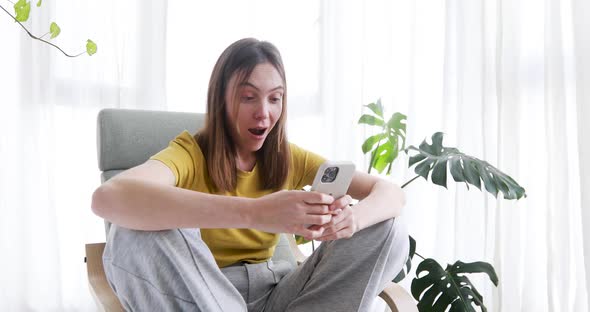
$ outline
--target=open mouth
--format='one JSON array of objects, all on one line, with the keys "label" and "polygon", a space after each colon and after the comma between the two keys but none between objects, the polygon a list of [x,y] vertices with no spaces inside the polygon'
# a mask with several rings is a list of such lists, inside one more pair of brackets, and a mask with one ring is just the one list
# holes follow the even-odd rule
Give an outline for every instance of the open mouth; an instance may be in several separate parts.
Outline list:
[{"label": "open mouth", "polygon": [[253,134],[259,136],[265,133],[265,132],[267,128],[260,128],[256,127],[258,128],[249,128],[248,131]]}]

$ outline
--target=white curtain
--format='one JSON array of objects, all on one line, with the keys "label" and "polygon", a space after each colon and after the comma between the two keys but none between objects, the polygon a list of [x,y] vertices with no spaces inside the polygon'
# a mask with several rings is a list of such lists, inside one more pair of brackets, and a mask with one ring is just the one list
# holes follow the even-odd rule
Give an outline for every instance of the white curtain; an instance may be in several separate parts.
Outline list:
[{"label": "white curtain", "polygon": [[[321,95],[326,109],[325,118],[336,116],[327,141],[334,142],[330,156],[352,158],[366,166],[368,159],[359,152],[362,140],[372,133],[370,128],[343,128],[338,122],[358,119],[362,112],[360,106],[382,98],[388,115],[398,111],[408,114],[408,142],[417,145],[436,131],[445,132],[444,146],[457,146],[461,151],[488,161],[513,177],[526,188],[528,197],[517,202],[496,199],[473,188],[469,191],[451,181],[447,190],[420,179],[408,186],[406,216],[419,253],[436,259],[444,266],[457,260],[468,262],[484,260],[494,266],[501,282],[496,289],[486,276],[471,276],[490,311],[587,311],[587,283],[584,252],[590,255],[588,239],[583,240],[582,225],[590,225],[588,212],[581,207],[589,207],[589,167],[582,161],[589,159],[589,86],[588,1],[530,0],[504,1],[346,1],[322,1]],[[407,159],[397,164],[392,179],[401,184],[416,175],[406,169]],[[410,278],[402,282],[409,288]]]},{"label": "white curtain", "polygon": [[[484,260],[494,265],[501,282],[496,289],[485,276],[471,276],[490,311],[587,311],[587,286],[590,280],[590,218],[590,192],[590,166],[582,161],[590,158],[590,60],[589,25],[590,5],[586,0],[446,1],[337,0],[316,2],[222,1],[207,3],[152,1],[101,2],[63,0],[43,2],[41,9],[33,6],[28,26],[36,34],[43,34],[54,19],[63,29],[56,42],[67,51],[81,52],[88,37],[98,43],[98,54],[69,60],[52,48],[28,38],[14,22],[0,12],[0,31],[4,43],[0,56],[0,311],[91,311],[95,309],[87,285],[83,244],[105,240],[101,221],[89,212],[90,195],[100,181],[96,164],[95,121],[98,109],[112,107],[204,112],[207,83],[216,58],[229,43],[248,35],[274,42],[283,54],[289,82],[289,138],[294,142],[333,159],[351,159],[363,170],[369,161],[359,150],[364,138],[374,131],[356,124],[364,105],[381,98],[388,114],[398,111],[408,114],[408,143],[416,145],[436,131],[445,131],[445,144],[486,160],[512,176],[527,189],[528,198],[512,203],[450,182],[448,191],[421,179],[407,186],[406,218],[420,254],[437,259],[441,264]],[[415,175],[398,160],[391,179],[401,184]],[[409,289],[410,277],[401,283]]]},{"label": "white curtain", "polygon": [[[103,223],[90,212],[90,196],[101,181],[97,167],[95,130],[97,111],[105,107],[165,109],[165,66],[166,2],[119,1],[43,1],[39,9],[32,3],[30,18],[25,24],[36,36],[48,32],[50,22],[55,21],[62,29],[60,36],[52,40],[71,55],[85,51],[86,39],[90,38],[98,44],[98,53],[91,57],[86,55],[73,59],[67,58],[55,49],[32,39],[4,12],[0,12],[0,32],[3,44],[0,52],[0,311],[92,311],[96,309],[88,288],[83,244],[104,241]],[[5,1],[2,6],[12,11],[12,4]]]}]

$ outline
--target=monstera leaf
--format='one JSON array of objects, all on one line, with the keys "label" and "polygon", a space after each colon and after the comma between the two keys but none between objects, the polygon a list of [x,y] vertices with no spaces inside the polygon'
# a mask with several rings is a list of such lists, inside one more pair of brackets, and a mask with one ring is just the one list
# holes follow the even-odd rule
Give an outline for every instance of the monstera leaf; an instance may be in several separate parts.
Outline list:
[{"label": "monstera leaf", "polygon": [[447,168],[449,167],[453,179],[457,182],[465,182],[468,189],[470,184],[481,190],[481,180],[488,192],[497,197],[498,193],[502,191],[504,199],[519,199],[526,196],[525,189],[519,185],[516,181],[487,162],[465,154],[461,152],[456,148],[445,147],[442,145],[443,133],[437,131],[432,137],[432,144],[428,144],[425,139],[417,148],[413,146],[409,146],[406,151],[414,151],[419,152],[410,158],[408,167],[416,166],[414,172],[427,180],[430,172],[432,182],[446,188],[447,182]]},{"label": "monstera leaf", "polygon": [[467,311],[472,312],[476,311],[474,304],[480,307],[483,312],[487,311],[483,303],[483,298],[470,281],[464,274],[467,273],[486,273],[492,282],[497,286],[498,279],[494,269],[490,264],[483,262],[465,263],[458,261],[452,265],[448,265],[445,271],[434,259],[426,259],[418,265],[416,272],[416,276],[420,276],[423,271],[429,273],[413,280],[411,286],[411,292],[415,299],[419,301],[418,306],[419,311],[424,312],[436,312],[440,311],[461,312]]},{"label": "monstera leaf", "polygon": [[383,113],[383,109],[380,98],[375,102],[364,106],[371,110],[373,114],[363,114],[357,123],[380,127],[381,132],[371,136],[365,140],[362,146],[363,153],[371,152],[371,158],[368,173],[375,168],[380,174],[387,167],[387,174],[391,173],[392,164],[398,156],[400,150],[405,149],[406,124],[405,125],[406,116],[400,113],[394,113],[386,122]]},{"label": "monstera leaf", "polygon": [[410,245],[408,258],[405,265],[395,278],[392,280],[395,284],[403,280],[407,275],[410,271],[413,257],[415,254],[416,246],[416,242],[414,238],[410,236],[409,237]]}]

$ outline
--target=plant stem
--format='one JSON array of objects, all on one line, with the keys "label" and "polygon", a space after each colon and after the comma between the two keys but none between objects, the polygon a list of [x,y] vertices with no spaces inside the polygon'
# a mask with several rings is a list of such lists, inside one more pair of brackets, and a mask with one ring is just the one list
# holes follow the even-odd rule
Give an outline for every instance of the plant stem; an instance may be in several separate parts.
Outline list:
[{"label": "plant stem", "polygon": [[16,18],[16,17],[11,14],[1,5],[0,4],[0,8],[4,11],[16,21],[27,33],[30,37],[36,40],[38,40],[52,46],[56,48],[60,51],[66,56],[68,57],[72,57],[72,58],[80,55],[84,53],[75,56],[71,55],[68,54],[59,47],[56,45],[52,43],[35,36],[19,21]]},{"label": "plant stem", "polygon": [[373,167],[374,163],[376,159],[376,152],[380,145],[380,139],[377,144],[377,146],[371,153],[371,158],[369,167],[368,172],[369,175]]},{"label": "plant stem", "polygon": [[418,253],[416,251],[414,254],[421,258],[423,260],[425,260],[425,258]]},{"label": "plant stem", "polygon": [[403,188],[412,182],[416,179],[420,177],[420,175],[418,175],[416,176],[402,185],[401,188]]}]

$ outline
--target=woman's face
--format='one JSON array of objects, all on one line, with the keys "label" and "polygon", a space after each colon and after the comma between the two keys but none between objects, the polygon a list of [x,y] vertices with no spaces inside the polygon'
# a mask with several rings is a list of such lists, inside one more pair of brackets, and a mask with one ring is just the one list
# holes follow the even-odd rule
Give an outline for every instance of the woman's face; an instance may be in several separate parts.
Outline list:
[{"label": "woman's face", "polygon": [[[279,73],[273,65],[269,63],[262,63],[255,67],[247,81],[236,86],[236,76],[234,75],[230,80],[225,96],[227,119],[231,127],[231,134],[236,145],[239,156],[245,157],[255,152],[261,148],[267,136],[273,128],[281,115],[284,89],[283,81]],[[233,98],[232,91],[235,85],[238,97],[237,104]],[[238,105],[238,113],[236,117],[233,116],[235,105]]]}]

